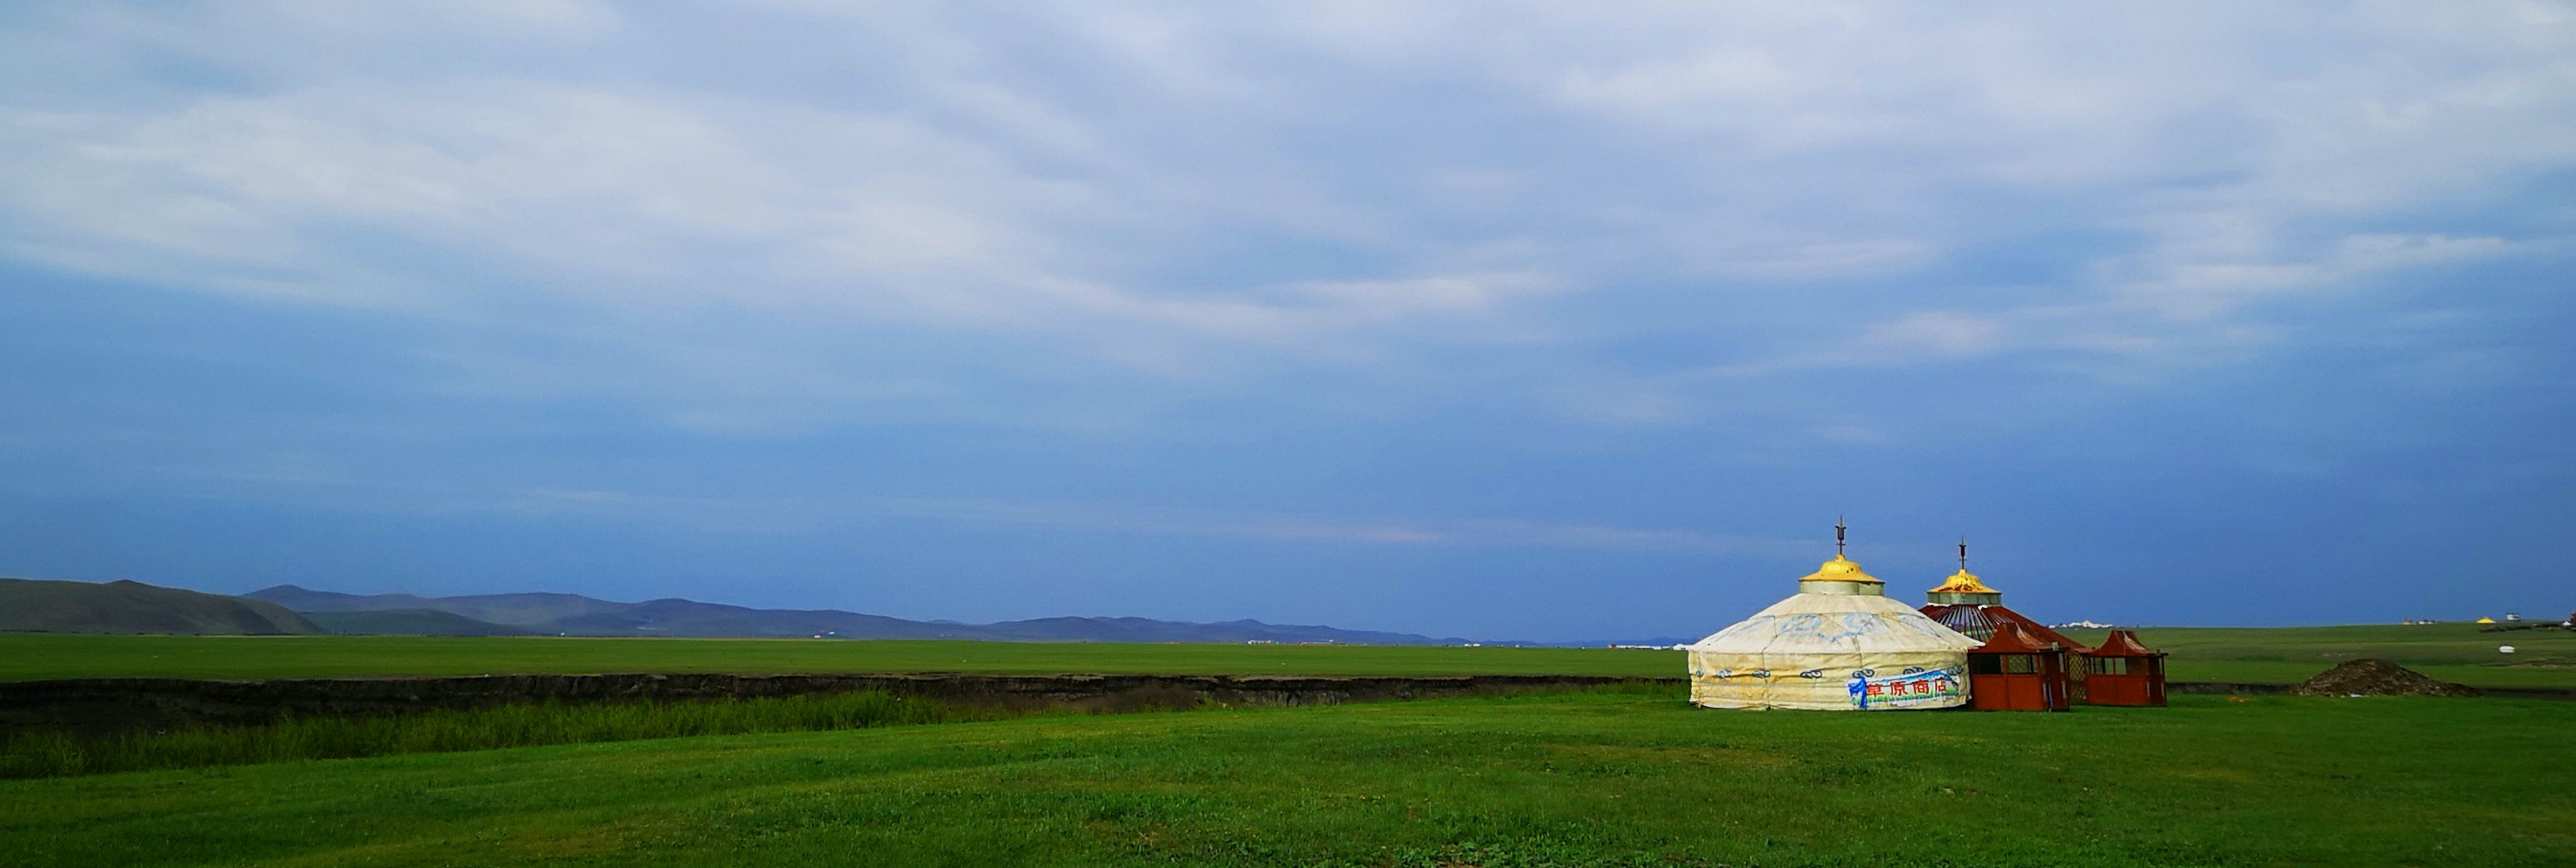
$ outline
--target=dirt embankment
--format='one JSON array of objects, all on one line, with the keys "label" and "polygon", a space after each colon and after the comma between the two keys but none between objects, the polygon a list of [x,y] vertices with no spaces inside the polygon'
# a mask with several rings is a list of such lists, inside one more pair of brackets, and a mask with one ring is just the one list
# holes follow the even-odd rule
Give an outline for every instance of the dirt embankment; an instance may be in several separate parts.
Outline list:
[{"label": "dirt embankment", "polygon": [[1111,712],[1217,704],[1236,706],[1292,706],[1590,688],[1613,684],[1668,683],[1678,688],[1684,679],[1633,679],[1570,676],[1318,677],[1105,675],[1011,676],[923,673],[883,675],[617,674],[277,680],[95,679],[0,682],[0,734],[43,729],[103,732],[267,723],[284,717],[365,716],[530,703],[660,702],[833,694],[867,689],[934,699],[959,705]]},{"label": "dirt embankment", "polygon": [[2342,663],[2296,686],[2291,692],[2297,695],[2320,696],[2442,696],[2475,697],[2481,695],[2479,690],[2455,683],[2439,681],[2384,659],[2374,658],[2359,658]]}]

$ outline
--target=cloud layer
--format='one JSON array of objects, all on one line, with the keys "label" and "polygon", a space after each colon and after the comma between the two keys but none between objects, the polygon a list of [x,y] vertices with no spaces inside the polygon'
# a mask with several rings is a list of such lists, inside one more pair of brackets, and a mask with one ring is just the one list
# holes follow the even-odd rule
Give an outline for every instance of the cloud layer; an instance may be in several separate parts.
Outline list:
[{"label": "cloud layer", "polygon": [[[483,503],[523,490],[616,490],[682,511],[820,497],[784,473],[763,489],[564,464],[603,448],[580,432],[641,431],[674,458],[751,443],[828,452],[878,437],[972,440],[1045,467],[1012,483],[906,474],[898,499],[1035,504],[949,518],[1023,525],[1063,503],[1112,503],[1191,533],[1383,544],[1545,540],[1579,549],[1724,552],[1713,540],[1778,538],[1773,527],[1707,528],[1572,480],[1529,498],[1494,477],[1347,478],[1339,496],[1239,470],[1269,460],[1318,478],[1415,454],[1672,466],[1702,454],[1760,470],[1738,494],[1775,499],[1816,450],[1993,449],[2103,423],[2113,403],[2189,399],[2249,366],[2312,364],[2325,347],[2375,345],[2388,363],[2510,383],[2547,376],[2549,347],[2478,346],[2478,323],[2553,318],[2564,304],[2521,292],[2454,293],[2460,281],[2566,259],[2572,220],[2563,195],[2576,152],[2576,11],[2560,3],[1927,7],[1874,4],[1023,4],[1001,12],[922,4],[758,3],[718,10],[566,2],[346,4],[281,2],[25,7],[0,22],[0,255],[37,285],[61,278],[388,331],[340,404],[301,415],[228,408],[192,417],[185,459],[153,455],[193,483],[292,462],[481,487]],[[105,466],[136,466],[88,446],[123,417],[66,411],[20,433]],[[1150,485],[1066,472],[1068,442]],[[248,333],[206,351],[271,364]],[[288,446],[321,427],[370,433]],[[557,468],[535,481],[501,468],[523,461]]]}]

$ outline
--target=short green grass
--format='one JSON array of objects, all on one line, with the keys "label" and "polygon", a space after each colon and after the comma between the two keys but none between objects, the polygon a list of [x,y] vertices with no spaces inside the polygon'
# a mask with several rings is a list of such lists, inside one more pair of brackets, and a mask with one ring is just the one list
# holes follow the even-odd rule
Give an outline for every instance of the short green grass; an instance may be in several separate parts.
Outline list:
[{"label": "short green grass", "polygon": [[632,672],[829,673],[951,672],[999,674],[1191,674],[1405,676],[1485,674],[1598,675],[1624,677],[1668,677],[1682,674],[1681,655],[1673,651],[1551,648],[1092,643],[1020,643],[921,640],[892,641],[516,637],[283,636],[253,637],[33,634],[0,634],[0,680],[96,677],[265,678]]},{"label": "short green grass", "polygon": [[[1679,652],[1629,649],[882,641],[343,636],[238,637],[0,634],[0,680],[91,677],[265,678],[631,672],[888,672],[1389,675],[1527,674],[1676,677],[1686,668]],[[2189,681],[2296,682],[2354,656],[2383,656],[2445,680],[2490,687],[2576,687],[2576,633],[2546,629],[2486,634],[2467,624],[2290,628],[2147,628],[2141,638],[2172,654],[2170,678]],[[2069,631],[2081,641],[2099,641],[2099,632]],[[2519,654],[2497,654],[2499,644],[2515,644]]]},{"label": "short green grass", "polygon": [[[2142,639],[2170,655],[2171,677],[2178,680],[2262,682],[2296,682],[2341,661],[2364,657],[2387,658],[2434,677],[2476,686],[2499,687],[2576,687],[2576,631],[2533,629],[2487,632],[2468,622],[2419,625],[2371,625],[2289,628],[2147,628],[2139,631]],[[2069,630],[2069,637],[2086,642],[2100,642],[2102,631]],[[2502,644],[2516,647],[2514,655],[2499,654]]]},{"label": "short green grass", "polygon": [[1046,718],[831,732],[706,737],[0,782],[0,865],[61,865],[1227,865],[1578,866],[1601,865],[2565,865],[2576,848],[2576,795],[2556,772],[2576,765],[2576,703],[2494,700],[2177,697],[2172,709],[2083,708],[2069,714],[1720,712],[1692,709],[1673,696],[1599,693],[1303,708]]},{"label": "short green grass", "polygon": [[895,696],[875,690],[837,694],[728,700],[575,704],[548,702],[470,709],[440,709],[394,716],[292,718],[259,725],[198,727],[165,732],[141,731],[99,735],[37,730],[0,741],[0,778],[29,778],[222,765],[233,765],[706,735],[831,730],[1007,718],[1023,715],[992,707],[956,707],[931,699]]}]

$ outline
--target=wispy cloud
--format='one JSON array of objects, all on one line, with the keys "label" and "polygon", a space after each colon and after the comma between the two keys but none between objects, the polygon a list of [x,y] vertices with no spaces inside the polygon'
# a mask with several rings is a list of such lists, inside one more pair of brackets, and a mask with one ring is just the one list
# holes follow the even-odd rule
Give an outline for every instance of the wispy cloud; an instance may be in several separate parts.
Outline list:
[{"label": "wispy cloud", "polygon": [[[2137,238],[2052,277],[2044,300],[1930,310],[1900,288],[1837,307],[1869,327],[1850,346],[1733,364],[1733,374],[1971,356],[2047,342],[2021,323],[2073,316],[2088,336],[2053,348],[2151,352],[2159,330],[2230,330],[2245,299],[2342,285],[2395,267],[2491,254],[2536,240],[2439,232],[2404,215],[2576,161],[2576,80],[2558,59],[2576,27],[2561,8],[2526,4],[2434,10],[2365,6],[2319,27],[2311,13],[2215,6],[2184,15],[2023,10],[2008,17],[1840,5],[1727,12],[1647,5],[1605,15],[1540,5],[1501,17],[1443,5],[1377,11],[1289,6],[1236,12],[1030,7],[1009,27],[907,9],[768,7],[744,20],[813,31],[774,56],[789,71],[840,35],[866,45],[865,88],[816,91],[657,57],[652,75],[575,75],[566,57],[633,65],[648,43],[714,24],[571,2],[349,8],[286,3],[182,10],[185,25],[122,10],[37,15],[57,42],[178,54],[258,83],[229,89],[162,79],[159,100],[25,99],[0,114],[0,240],[13,255],[67,268],[226,291],[459,316],[501,316],[535,292],[633,328],[638,311],[765,310],[781,322],[898,322],[986,335],[1129,372],[1202,375],[1308,347],[1336,359],[1439,350],[1466,332],[1581,346],[1585,335],[1551,327],[1541,296],[1581,295],[1613,310],[1626,283],[1697,279],[1719,294],[1774,294],[1819,281],[1923,279],[1966,250],[2019,243],[2033,206],[2065,225]],[[1565,131],[1541,147],[1474,116],[1419,115],[1415,84],[1370,93],[1369,81],[1446,82],[1486,111],[1549,119]],[[395,40],[456,48],[473,66],[392,53],[361,74],[298,62],[301,47]],[[1713,340],[1761,344],[1711,322]]]},{"label": "wispy cloud", "polygon": [[[860,547],[894,551],[917,525],[1077,545],[1105,564],[1153,548],[1233,551],[1240,567],[1288,572],[1288,553],[1453,565],[1451,577],[1520,570],[1534,589],[1595,559],[1669,564],[1780,560],[1779,517],[1913,498],[2008,526],[2054,509],[2044,492],[2146,454],[2341,481],[2294,500],[2426,504],[2414,523],[2439,523],[2497,499],[2364,491],[2391,468],[2437,465],[2364,451],[2478,442],[2449,481],[2564,466],[2558,442],[2476,440],[2554,431],[2567,300],[2549,281],[2576,249],[2565,188],[2576,161],[2576,12],[2557,2],[1914,6],[1883,4],[1244,3],[1219,6],[1037,1],[1001,9],[787,0],[732,4],[242,2],[17,4],[1,16],[0,246],[4,518],[87,497],[139,514],[165,502],[302,516],[405,514],[404,528],[626,528],[592,555],[614,561],[641,535],[804,553],[807,573]],[[924,601],[952,591],[931,573],[974,560],[998,583],[1034,570],[992,551],[903,552]],[[2233,467],[2192,489],[2282,513]],[[2381,405],[2506,394],[2486,415]],[[2133,479],[2071,512],[2154,500],[2153,482]],[[208,519],[189,555],[230,552],[231,532]],[[159,473],[160,467],[251,468],[244,478]]]},{"label": "wispy cloud", "polygon": [[821,496],[715,496],[565,488],[497,488],[381,479],[323,464],[297,462],[233,468],[170,468],[167,475],[190,486],[194,496],[222,500],[254,500],[398,514],[486,514],[660,525],[698,532],[759,535],[804,535],[867,521],[908,520],[963,525],[1048,527],[1125,534],[1409,546],[1523,547],[1773,555],[1800,553],[1813,548],[1813,540],[1787,540],[1700,530],[1627,527],[1504,518],[1395,519],[1188,509],[1127,503],[877,495]]}]

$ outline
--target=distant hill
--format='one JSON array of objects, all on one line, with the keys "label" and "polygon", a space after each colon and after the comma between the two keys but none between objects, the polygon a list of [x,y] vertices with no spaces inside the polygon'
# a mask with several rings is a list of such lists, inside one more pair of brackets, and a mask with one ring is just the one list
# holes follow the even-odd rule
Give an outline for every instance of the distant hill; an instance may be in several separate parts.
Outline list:
[{"label": "distant hill", "polygon": [[323,633],[323,627],[277,603],[160,587],[124,580],[103,583],[13,579],[0,579],[0,631],[246,635]]},{"label": "distant hill", "polygon": [[1462,640],[1436,640],[1421,635],[1349,630],[1317,625],[1274,625],[1252,620],[1211,623],[1170,622],[1140,618],[1055,617],[981,625],[977,628],[1015,639],[1037,641],[1197,642],[1234,643],[1252,641],[1295,642],[1335,642],[1351,644],[1452,644]]},{"label": "distant hill", "polygon": [[324,623],[362,613],[390,610],[432,610],[533,633],[604,636],[757,637],[827,636],[857,639],[964,639],[1026,641],[1166,642],[1331,642],[1351,644],[1454,644],[1463,640],[1305,625],[1274,625],[1248,620],[1213,623],[1174,622],[1140,618],[1061,617],[983,624],[919,621],[834,610],[790,610],[760,609],[671,598],[624,604],[576,595],[534,593],[433,597],[403,594],[353,595],[281,585],[245,594],[307,614]]},{"label": "distant hill", "polygon": [[314,623],[331,633],[356,635],[483,636],[529,635],[529,630],[477,620],[453,613],[434,609],[401,609],[311,612],[302,614]]},{"label": "distant hill", "polygon": [[289,584],[260,589],[243,596],[275,603],[298,612],[320,612],[423,609],[443,611],[490,623],[521,626],[546,624],[564,618],[615,611],[634,605],[608,602],[570,594],[528,593],[432,598],[404,594],[358,595],[310,590]]}]

